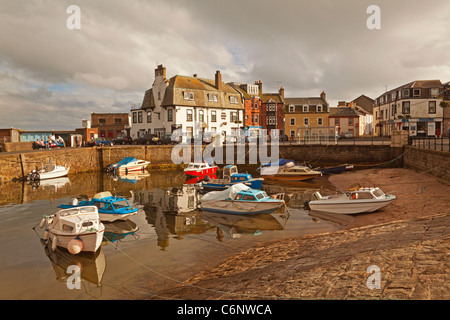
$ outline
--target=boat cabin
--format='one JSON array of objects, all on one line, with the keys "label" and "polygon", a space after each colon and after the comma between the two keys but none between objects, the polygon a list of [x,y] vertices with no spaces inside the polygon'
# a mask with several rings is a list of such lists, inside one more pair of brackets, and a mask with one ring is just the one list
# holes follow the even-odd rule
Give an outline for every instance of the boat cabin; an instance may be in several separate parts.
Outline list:
[{"label": "boat cabin", "polygon": [[350,200],[365,199],[380,199],[385,198],[385,195],[383,191],[382,191],[378,188],[371,188],[365,187],[367,188],[360,188],[359,190],[347,192],[346,194],[348,195]]},{"label": "boat cabin", "polygon": [[258,190],[252,189],[246,189],[248,190],[243,190],[239,192],[236,196],[234,200],[239,201],[262,201],[265,199],[267,200],[269,197],[265,191]]},{"label": "boat cabin", "polygon": [[234,174],[238,174],[238,170],[236,166],[234,165],[228,165],[223,168],[223,178],[226,179],[230,179]]},{"label": "boat cabin", "polygon": [[252,179],[252,176],[250,174],[246,173],[236,173],[231,176],[231,180],[230,181],[234,183],[237,182],[243,182],[248,181]]},{"label": "boat cabin", "polygon": [[212,167],[207,163],[190,163],[187,168],[189,170],[199,170],[206,169]]},{"label": "boat cabin", "polygon": [[[80,207],[62,210],[58,211],[54,218],[54,222],[49,224],[53,224],[53,228],[61,230],[69,234],[77,234],[88,231],[93,228],[98,228],[100,220],[99,219],[97,208],[93,206],[87,206],[85,207]],[[79,215],[83,216],[81,225]]]}]

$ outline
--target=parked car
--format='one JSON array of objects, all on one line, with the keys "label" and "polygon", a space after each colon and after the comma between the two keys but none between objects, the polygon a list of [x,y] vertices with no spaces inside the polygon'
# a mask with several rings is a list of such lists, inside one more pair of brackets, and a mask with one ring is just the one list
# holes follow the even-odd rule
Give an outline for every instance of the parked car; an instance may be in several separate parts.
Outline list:
[{"label": "parked car", "polygon": [[133,140],[130,136],[120,136],[113,140],[113,143],[117,145],[119,145],[132,144]]},{"label": "parked car", "polygon": [[176,138],[172,139],[172,134],[168,134],[170,133],[166,134],[162,137],[159,138],[158,143],[158,144],[162,144],[166,145],[170,144],[174,144],[178,143]]},{"label": "parked car", "polygon": [[99,146],[113,146],[113,141],[109,140],[105,139],[107,138],[99,137],[101,138],[95,138],[92,140],[86,143],[86,144],[88,147]]},{"label": "parked car", "polygon": [[133,141],[133,144],[142,144],[146,145],[153,144],[157,144],[159,140],[158,136],[155,134],[145,134],[144,136],[137,138]]}]

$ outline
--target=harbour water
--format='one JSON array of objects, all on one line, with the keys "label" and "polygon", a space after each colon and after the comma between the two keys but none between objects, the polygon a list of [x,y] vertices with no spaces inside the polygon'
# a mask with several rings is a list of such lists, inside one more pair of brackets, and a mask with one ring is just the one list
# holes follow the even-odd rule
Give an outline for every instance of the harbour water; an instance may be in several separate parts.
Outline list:
[{"label": "harbour water", "polygon": [[[2,257],[0,267],[0,299],[143,299],[157,296],[162,289],[171,287],[208,268],[216,265],[237,253],[261,242],[304,235],[335,231],[344,228],[352,218],[348,217],[333,221],[324,216],[312,216],[302,206],[317,189],[323,194],[336,192],[326,177],[320,177],[311,182],[299,182],[288,184],[264,184],[263,189],[270,194],[285,192],[288,209],[268,215],[245,217],[197,211],[195,207],[199,196],[191,185],[187,185],[183,171],[153,171],[147,174],[121,179],[98,173],[87,173],[30,184],[23,182],[8,183],[0,186],[0,251]],[[125,197],[139,208],[138,213],[125,222],[105,223],[105,241],[96,255],[81,254],[73,255],[59,248],[54,253],[41,239],[44,231],[38,227],[43,215],[55,213],[59,204],[70,202],[74,198],[88,198],[101,191],[107,191]],[[68,266],[77,266],[81,272],[81,281],[78,288],[74,272],[68,272]]]}]

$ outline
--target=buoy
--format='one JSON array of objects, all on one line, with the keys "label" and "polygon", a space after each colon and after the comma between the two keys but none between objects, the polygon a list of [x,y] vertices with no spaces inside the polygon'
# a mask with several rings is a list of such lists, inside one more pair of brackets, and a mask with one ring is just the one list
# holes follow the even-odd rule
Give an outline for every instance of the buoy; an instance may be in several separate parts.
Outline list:
[{"label": "buoy", "polygon": [[57,245],[57,238],[55,235],[52,239],[52,251],[56,251]]},{"label": "buoy", "polygon": [[75,238],[71,240],[70,240],[68,244],[68,251],[72,254],[77,254],[82,251],[83,247],[83,243],[79,238]]},{"label": "buoy", "polygon": [[46,240],[49,238],[49,233],[50,232],[46,231],[44,233],[43,239]]},{"label": "buoy", "polygon": [[46,218],[43,218],[41,221],[39,226],[41,227],[39,228],[43,228],[45,224]]}]

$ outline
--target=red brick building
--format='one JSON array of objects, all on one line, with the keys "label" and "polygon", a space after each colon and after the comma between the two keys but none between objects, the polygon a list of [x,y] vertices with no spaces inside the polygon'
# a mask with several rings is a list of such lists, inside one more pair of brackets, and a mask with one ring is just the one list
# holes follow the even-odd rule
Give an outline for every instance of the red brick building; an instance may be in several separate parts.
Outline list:
[{"label": "red brick building", "polygon": [[91,113],[91,128],[97,128],[98,132],[98,137],[103,137],[109,139],[113,139],[119,136],[126,134],[126,129],[130,127],[130,121],[128,113]]},{"label": "red brick building", "polygon": [[278,93],[262,93],[262,83],[263,82],[259,81],[254,84],[258,84],[261,95],[261,121],[263,129],[267,129],[267,134],[270,135],[272,129],[278,129],[280,136],[284,135],[284,127],[283,123],[284,119],[284,88],[282,87],[280,88]]}]

